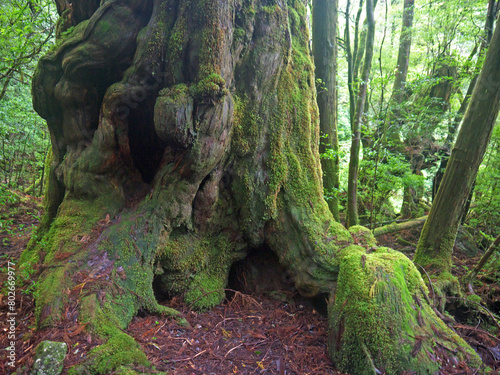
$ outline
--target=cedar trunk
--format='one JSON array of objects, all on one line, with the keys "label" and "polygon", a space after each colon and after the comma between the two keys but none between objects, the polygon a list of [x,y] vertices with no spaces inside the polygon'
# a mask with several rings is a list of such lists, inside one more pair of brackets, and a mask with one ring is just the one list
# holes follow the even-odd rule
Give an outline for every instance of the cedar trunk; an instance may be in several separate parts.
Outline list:
[{"label": "cedar trunk", "polygon": [[496,28],[495,32],[486,56],[482,71],[479,77],[453,149],[437,194],[434,200],[427,220],[422,231],[414,261],[429,270],[433,270],[439,273],[450,272],[452,264],[452,254],[458,228],[465,204],[469,196],[493,130],[500,106],[500,28]]},{"label": "cedar trunk", "polygon": [[374,8],[374,4],[373,0],[367,0],[366,5],[366,19],[368,29],[366,39],[366,50],[365,57],[358,94],[353,122],[352,123],[352,136],[350,152],[347,199],[347,227],[355,226],[359,224],[357,197],[357,185],[359,173],[359,160],[361,144],[361,125],[364,114],[367,91],[371,68],[375,31]]},{"label": "cedar trunk", "polygon": [[322,137],[320,144],[320,154],[325,154],[330,147],[333,152],[333,157],[322,158],[321,162],[323,174],[323,181],[324,189],[332,195],[328,203],[330,209],[336,221],[339,221],[339,200],[338,196],[339,184],[339,159],[338,154],[339,150],[337,126],[337,94],[336,90],[337,46],[336,38],[337,20],[337,0],[315,0],[313,6],[313,49],[316,78],[321,80],[321,84],[317,99],[320,117],[320,129]]},{"label": "cedar trunk", "polygon": [[339,368],[352,373],[419,371],[437,371],[435,342],[446,340],[446,347],[457,350],[457,356],[478,365],[480,358],[439,320],[426,300],[426,288],[416,268],[405,256],[386,248],[376,248],[373,236],[365,228],[353,227],[348,231],[334,220],[323,197],[319,151],[319,126],[313,66],[310,59],[306,3],[301,1],[134,0],[91,2],[73,0],[73,27],[62,33],[56,48],[40,60],[33,82],[34,108],[46,119],[51,133],[53,157],[48,168],[47,215],[20,261],[40,268],[36,297],[37,328],[58,327],[61,322],[79,325],[100,342],[75,369],[74,373],[106,374],[149,363],[138,344],[123,331],[140,308],[181,318],[176,311],[160,306],[154,296],[181,296],[196,309],[210,308],[222,301],[231,264],[264,246],[274,252],[299,291],[306,297],[329,292],[330,354]]}]

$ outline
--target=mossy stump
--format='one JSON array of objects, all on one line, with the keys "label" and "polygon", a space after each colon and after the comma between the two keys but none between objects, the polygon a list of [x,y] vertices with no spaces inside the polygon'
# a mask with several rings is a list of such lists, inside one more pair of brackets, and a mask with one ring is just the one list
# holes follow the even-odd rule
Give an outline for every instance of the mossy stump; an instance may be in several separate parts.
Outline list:
[{"label": "mossy stump", "polygon": [[400,374],[406,371],[413,371],[419,374],[434,374],[438,372],[441,358],[445,356],[454,358],[457,362],[465,361],[476,367],[480,367],[481,361],[478,355],[455,333],[439,319],[429,304],[427,288],[414,264],[404,255],[388,248],[383,247],[368,249],[358,246],[353,246],[343,249],[337,288],[329,303],[329,354],[341,370],[354,374]]}]

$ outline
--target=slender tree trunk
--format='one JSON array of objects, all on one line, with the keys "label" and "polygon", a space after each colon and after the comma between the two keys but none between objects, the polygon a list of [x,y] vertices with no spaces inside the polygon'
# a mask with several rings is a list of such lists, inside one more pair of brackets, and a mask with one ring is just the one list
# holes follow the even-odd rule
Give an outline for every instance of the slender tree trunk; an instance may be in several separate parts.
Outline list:
[{"label": "slender tree trunk", "polygon": [[395,102],[396,106],[402,104],[405,96],[404,93],[408,72],[411,47],[414,12],[414,0],[404,0],[404,7],[403,12],[402,25],[398,55],[397,69],[396,69],[391,101]]},{"label": "slender tree trunk", "polygon": [[11,73],[8,75],[3,83],[1,92],[0,93],[0,102],[2,101],[5,96],[8,87],[12,78],[12,76],[13,72],[8,72],[7,74]]},{"label": "slender tree trunk", "polygon": [[405,89],[409,65],[409,61],[411,48],[412,33],[414,13],[414,0],[404,0],[404,4],[401,31],[398,52],[398,57],[389,110],[387,117],[384,123],[383,137],[392,143],[394,147],[399,148],[401,141],[399,134],[400,128],[398,121],[400,121],[401,113],[400,108],[405,98]]},{"label": "slender tree trunk", "polygon": [[349,118],[352,131],[356,103],[355,99],[356,95],[354,80],[354,63],[353,52],[351,48],[350,18],[350,0],[347,0],[346,6],[345,17],[345,24],[344,43],[346,52],[346,56],[348,71],[348,75],[347,79],[348,81],[349,103]]},{"label": "slender tree trunk", "polygon": [[[70,371],[74,373],[108,374],[129,371],[137,365],[152,367],[139,345],[124,330],[139,309],[168,314],[184,321],[179,312],[159,305],[156,299],[180,296],[195,309],[207,309],[222,302],[230,268],[236,261],[263,248],[274,252],[287,273],[279,276],[290,278],[303,296],[329,293],[330,354],[341,371],[362,375],[370,371],[435,373],[439,365],[429,358],[438,356],[435,342],[444,342],[459,358],[479,367],[481,359],[436,316],[426,299],[427,288],[412,262],[406,256],[386,248],[377,248],[373,235],[363,227],[345,228],[335,221],[323,197],[319,151],[319,116],[316,101],[314,70],[310,56],[306,3],[300,2],[238,1],[123,0],[98,3],[87,20],[79,20],[72,33],[62,37],[56,48],[40,60],[33,82],[34,108],[46,119],[51,133],[53,157],[48,170],[47,214],[19,263],[39,270],[36,295],[36,314],[38,329],[49,327],[54,331],[79,324],[95,348]],[[73,0],[73,9],[81,9],[82,2]]]},{"label": "slender tree trunk", "polygon": [[[363,2],[365,0],[361,0],[355,22],[355,38],[353,58],[353,80],[356,88],[355,91],[356,93],[359,86],[359,76],[361,64],[363,60],[365,52],[367,33],[367,19],[364,20],[360,31],[359,25],[360,21],[360,17],[362,12]],[[373,0],[373,6],[374,12],[377,5],[378,0]]]},{"label": "slender tree trunk", "polygon": [[359,80],[359,69],[361,65],[361,61],[363,60],[365,46],[366,44],[366,30],[362,27],[361,33],[359,28],[363,7],[364,0],[360,0],[358,9],[355,20],[354,37],[354,43],[352,60],[353,70],[352,74],[353,76],[354,91],[355,97],[359,86],[358,78]]},{"label": "slender tree trunk", "polygon": [[453,248],[464,205],[468,197],[487,146],[497,117],[500,104],[500,29],[496,29],[480,75],[462,124],[458,137],[453,149],[442,181],[423,230],[419,241],[414,261],[429,270],[434,270],[438,272],[449,272],[451,268]]},{"label": "slender tree trunk", "polygon": [[339,160],[338,153],[339,149],[337,127],[337,94],[336,90],[337,50],[336,34],[337,24],[337,0],[315,0],[313,6],[313,49],[316,78],[321,80],[323,85],[318,93],[318,103],[320,118],[320,129],[322,136],[320,144],[320,154],[325,154],[328,148],[333,150],[333,158],[322,158],[321,162],[323,174],[323,185],[325,190],[332,195],[328,201],[328,205],[335,219],[339,222],[339,200],[338,196],[339,182]]},{"label": "slender tree trunk", "polygon": [[[433,179],[433,193],[432,197],[434,198],[444,174],[445,169],[448,162],[450,150],[455,140],[456,134],[457,131],[469,104],[470,99],[475,88],[483,62],[484,55],[490,43],[493,34],[495,17],[497,9],[496,0],[489,0],[488,4],[488,8],[484,31],[485,35],[480,47],[479,56],[476,65],[476,72],[473,76],[470,83],[466,94],[462,101],[459,109],[455,117],[448,128],[448,132],[444,147],[444,152],[440,162],[440,166]],[[468,210],[465,210],[464,215],[466,215]],[[472,197],[470,194],[469,203]]]},{"label": "slender tree trunk", "polygon": [[[383,133],[383,137],[391,142],[392,146],[402,150],[400,136],[401,107],[406,98],[405,89],[408,72],[411,47],[414,12],[414,0],[404,0],[402,23],[398,53],[397,65],[390,103],[390,109],[385,124],[386,128]],[[410,186],[405,186],[402,213],[402,217],[412,217],[412,210],[415,197],[414,187]],[[413,155],[411,155],[412,163],[413,168]]]},{"label": "slender tree trunk", "polygon": [[366,5],[367,23],[368,27],[365,52],[365,57],[356,106],[356,110],[353,123],[352,132],[352,139],[350,155],[349,169],[347,215],[347,227],[358,225],[359,223],[357,204],[357,185],[359,166],[359,157],[361,141],[361,123],[364,111],[367,92],[368,82],[370,74],[373,51],[375,28],[375,24],[373,12],[373,0],[367,0]]},{"label": "slender tree trunk", "polygon": [[474,268],[474,269],[469,272],[466,277],[466,280],[470,282],[471,280],[475,278],[489,259],[494,253],[496,251],[500,248],[500,234],[491,244],[487,251],[485,253],[481,258],[477,265]]}]

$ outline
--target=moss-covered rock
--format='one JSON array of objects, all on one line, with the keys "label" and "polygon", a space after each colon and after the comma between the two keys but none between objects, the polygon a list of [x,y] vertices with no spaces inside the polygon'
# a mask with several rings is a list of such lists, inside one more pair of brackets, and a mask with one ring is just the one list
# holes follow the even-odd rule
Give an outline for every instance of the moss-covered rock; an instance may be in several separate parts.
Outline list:
[{"label": "moss-covered rock", "polygon": [[60,375],[63,369],[63,364],[67,351],[67,346],[65,342],[42,341],[35,350],[34,364],[30,373],[32,375]]}]

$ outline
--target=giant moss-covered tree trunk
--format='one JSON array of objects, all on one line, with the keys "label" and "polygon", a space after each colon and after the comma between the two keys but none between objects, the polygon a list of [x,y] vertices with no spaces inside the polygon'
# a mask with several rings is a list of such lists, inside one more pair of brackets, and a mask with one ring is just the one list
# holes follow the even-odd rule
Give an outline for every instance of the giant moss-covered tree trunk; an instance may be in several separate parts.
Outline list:
[{"label": "giant moss-covered tree trunk", "polygon": [[[140,308],[179,316],[177,312],[160,306],[154,297],[180,295],[196,309],[210,308],[222,301],[231,264],[264,245],[274,251],[301,293],[307,296],[330,293],[331,355],[341,369],[354,373],[374,373],[375,367],[396,374],[406,369],[434,371],[435,342],[443,342],[460,357],[478,365],[477,355],[436,317],[426,301],[426,288],[414,266],[405,256],[385,248],[376,248],[372,235],[360,226],[347,230],[334,220],[323,197],[319,151],[319,129],[313,66],[310,58],[306,3],[302,1],[212,0],[105,0],[99,4],[89,3],[75,25],[63,32],[54,50],[40,60],[33,82],[34,107],[46,119],[51,133],[53,156],[50,169],[46,216],[21,261],[41,269],[36,296],[38,327],[56,327],[62,321],[84,326],[91,336],[103,340],[72,373],[107,373],[149,363],[137,343],[122,331]],[[85,3],[73,0],[73,10]]]}]

